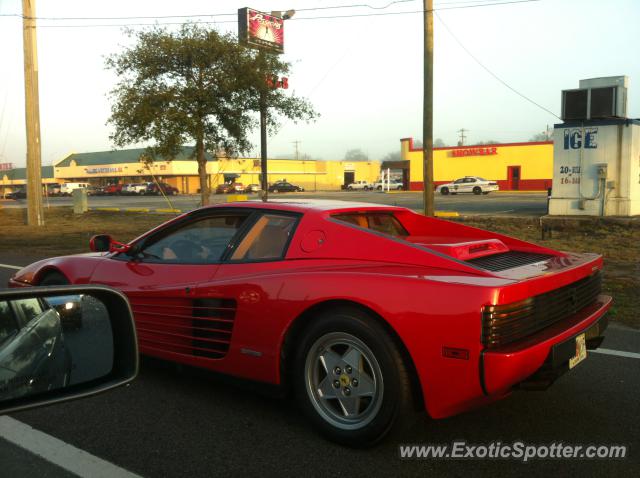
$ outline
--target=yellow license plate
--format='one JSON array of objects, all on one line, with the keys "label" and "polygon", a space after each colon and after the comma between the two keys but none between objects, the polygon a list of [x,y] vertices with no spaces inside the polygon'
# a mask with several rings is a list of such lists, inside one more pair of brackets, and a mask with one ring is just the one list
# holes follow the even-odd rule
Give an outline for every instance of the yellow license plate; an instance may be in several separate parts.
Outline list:
[{"label": "yellow license plate", "polygon": [[576,336],[575,343],[576,353],[569,361],[569,368],[572,369],[576,365],[582,361],[587,357],[587,351],[586,346],[585,335],[584,333]]}]

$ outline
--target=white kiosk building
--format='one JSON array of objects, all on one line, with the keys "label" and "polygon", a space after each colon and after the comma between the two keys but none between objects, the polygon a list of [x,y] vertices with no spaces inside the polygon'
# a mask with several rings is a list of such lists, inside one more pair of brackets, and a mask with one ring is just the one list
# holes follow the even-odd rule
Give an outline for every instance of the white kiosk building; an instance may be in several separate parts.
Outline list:
[{"label": "white kiosk building", "polygon": [[554,125],[554,157],[553,188],[549,206],[549,215],[631,216],[640,215],[640,120],[627,118],[627,99],[628,77],[622,76],[581,80],[578,89],[562,91],[562,115],[563,123]]}]

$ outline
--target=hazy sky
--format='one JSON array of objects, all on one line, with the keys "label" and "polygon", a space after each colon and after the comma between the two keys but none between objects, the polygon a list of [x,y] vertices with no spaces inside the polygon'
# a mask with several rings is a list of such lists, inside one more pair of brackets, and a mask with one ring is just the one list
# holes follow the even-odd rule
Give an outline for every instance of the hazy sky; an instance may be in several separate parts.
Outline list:
[{"label": "hazy sky", "polygon": [[[129,41],[118,26],[70,27],[74,25],[175,22],[181,19],[89,20],[44,20],[48,17],[112,17],[233,14],[244,5],[262,11],[297,9],[295,17],[285,23],[285,58],[295,66],[288,82],[297,94],[308,97],[322,116],[315,124],[286,124],[277,135],[269,138],[269,156],[293,154],[296,139],[301,152],[321,159],[342,159],[347,149],[360,148],[374,160],[400,148],[400,137],[422,137],[423,22],[421,13],[361,17],[309,19],[315,17],[420,11],[423,0],[399,2],[383,10],[364,7],[301,11],[310,8],[362,3],[348,0],[312,1],[254,0],[250,2],[181,0],[112,0],[105,2],[70,0],[37,0],[40,97],[43,164],[51,164],[70,153],[112,149],[106,122],[110,109],[106,95],[117,79],[104,68],[104,56],[117,51]],[[527,3],[461,8],[503,0],[436,0],[435,39],[435,137],[454,145],[459,128],[467,128],[469,142],[492,139],[503,142],[524,141],[559,120],[513,93],[483,70],[445,30],[442,20],[474,56],[511,86],[553,112],[560,115],[560,90],[577,87],[579,79],[626,74],[630,77],[629,116],[640,117],[640,61],[636,51],[640,41],[640,0],[542,0]],[[22,33],[22,19],[2,15],[0,25],[0,160],[25,165]],[[193,18],[202,21],[216,20],[215,29],[237,32],[236,15]],[[21,13],[21,0],[0,0],[0,15]],[[364,0],[373,7],[384,7],[392,0]],[[256,133],[255,152],[260,151]]]}]

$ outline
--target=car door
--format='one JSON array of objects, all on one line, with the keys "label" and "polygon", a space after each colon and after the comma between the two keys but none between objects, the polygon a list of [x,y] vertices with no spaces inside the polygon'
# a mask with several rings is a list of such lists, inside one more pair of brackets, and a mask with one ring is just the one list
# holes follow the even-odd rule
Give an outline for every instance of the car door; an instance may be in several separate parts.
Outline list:
[{"label": "car door", "polygon": [[465,192],[471,193],[476,185],[476,179],[474,178],[465,178],[464,189],[465,187]]},{"label": "car door", "polygon": [[[228,311],[227,319],[233,320],[231,343],[228,366],[243,367],[247,364],[255,363],[255,357],[263,354],[268,355],[273,346],[274,341],[270,334],[277,329],[270,325],[270,320],[282,316],[279,307],[286,306],[275,300],[283,286],[278,274],[289,268],[299,268],[299,261],[286,261],[285,257],[301,215],[280,211],[264,211],[252,217],[250,226],[229,252],[217,270],[214,279],[209,283],[199,285],[198,294],[212,302],[212,306],[225,306]],[[260,379],[258,369],[249,373],[253,378]]]},{"label": "car door", "polygon": [[201,352],[194,343],[194,333],[202,307],[202,298],[196,294],[196,287],[200,283],[209,281],[216,273],[222,257],[234,238],[241,233],[244,224],[252,213],[248,210],[220,210],[200,211],[175,224],[171,224],[143,240],[141,245],[134,245],[132,256],[121,253],[101,262],[92,276],[91,282],[112,286],[124,292],[130,300],[136,324],[141,352],[166,358],[178,358],[185,355],[192,356]]},{"label": "car door", "polygon": [[455,193],[456,192],[464,192],[464,178],[456,180],[455,180],[452,187]]}]

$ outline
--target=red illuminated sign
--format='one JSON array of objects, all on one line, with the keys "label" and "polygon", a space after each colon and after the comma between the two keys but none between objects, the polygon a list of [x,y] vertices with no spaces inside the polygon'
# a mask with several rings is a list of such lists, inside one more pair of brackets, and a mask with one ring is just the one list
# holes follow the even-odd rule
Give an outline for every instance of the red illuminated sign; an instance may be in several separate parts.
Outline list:
[{"label": "red illuminated sign", "polygon": [[451,150],[451,155],[455,157],[472,156],[493,155],[497,155],[497,147],[487,147],[485,148],[481,147],[476,148],[471,148],[457,149]]},{"label": "red illuminated sign", "polygon": [[284,19],[248,8],[242,8],[238,10],[238,34],[240,43],[250,47],[270,51],[276,53],[283,53],[284,49]]},{"label": "red illuminated sign", "polygon": [[266,80],[267,85],[271,88],[278,89],[276,88],[288,89],[288,78],[286,77],[279,78],[277,77],[268,77]]},{"label": "red illuminated sign", "polygon": [[14,163],[0,163],[0,171],[5,171],[14,169],[13,164]]}]

